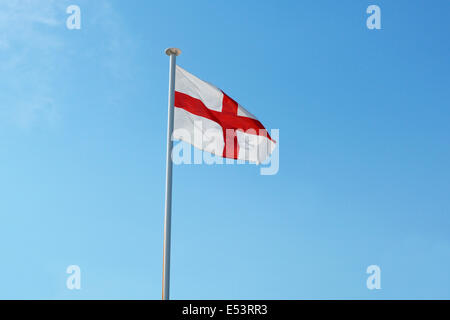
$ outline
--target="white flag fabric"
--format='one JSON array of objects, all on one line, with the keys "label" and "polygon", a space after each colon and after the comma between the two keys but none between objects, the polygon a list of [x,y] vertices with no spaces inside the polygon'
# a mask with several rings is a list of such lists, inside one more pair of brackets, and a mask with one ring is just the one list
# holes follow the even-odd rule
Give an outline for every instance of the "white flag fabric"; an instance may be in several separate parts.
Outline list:
[{"label": "white flag fabric", "polygon": [[274,149],[277,144],[270,136],[265,128],[253,115],[215,86],[196,77],[179,66],[176,66],[174,125],[173,139],[181,140],[191,144],[197,148],[225,158],[229,158],[259,163],[264,162]]}]

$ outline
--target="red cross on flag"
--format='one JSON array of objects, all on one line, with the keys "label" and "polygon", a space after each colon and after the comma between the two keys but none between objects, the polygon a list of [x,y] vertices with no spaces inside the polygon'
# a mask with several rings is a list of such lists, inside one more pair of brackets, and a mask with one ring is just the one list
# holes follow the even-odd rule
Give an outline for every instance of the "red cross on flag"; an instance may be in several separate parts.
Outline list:
[{"label": "red cross on flag", "polygon": [[260,163],[264,161],[272,152],[276,144],[262,124],[249,112],[222,91],[213,85],[196,77],[180,67],[176,65],[174,113],[174,124],[173,139],[181,140],[191,144],[197,148],[222,157]]}]

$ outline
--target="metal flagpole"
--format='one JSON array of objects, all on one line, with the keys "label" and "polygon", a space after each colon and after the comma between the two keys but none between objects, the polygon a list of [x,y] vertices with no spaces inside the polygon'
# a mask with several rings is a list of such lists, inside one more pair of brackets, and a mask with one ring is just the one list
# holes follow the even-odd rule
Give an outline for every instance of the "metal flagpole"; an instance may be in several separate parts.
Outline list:
[{"label": "metal flagpole", "polygon": [[173,144],[172,139],[174,111],[175,81],[176,61],[176,57],[181,54],[181,50],[176,48],[168,48],[165,52],[170,58],[169,86],[168,109],[167,143],[166,174],[165,206],[164,237],[163,262],[162,300],[169,300],[170,272],[170,260],[171,238],[171,218],[172,196],[172,150]]}]

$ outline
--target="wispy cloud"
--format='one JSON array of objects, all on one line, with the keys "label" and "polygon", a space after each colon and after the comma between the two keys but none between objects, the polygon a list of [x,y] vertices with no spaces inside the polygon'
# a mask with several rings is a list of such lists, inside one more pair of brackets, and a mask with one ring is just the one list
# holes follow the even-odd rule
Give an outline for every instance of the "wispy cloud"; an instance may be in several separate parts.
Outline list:
[{"label": "wispy cloud", "polygon": [[55,0],[44,1],[46,2],[27,0],[0,0],[0,71],[3,76],[0,81],[0,85],[8,90],[3,90],[0,94],[1,100],[0,115],[2,120],[12,121],[21,128],[30,128],[38,121],[50,122],[57,118],[57,109],[54,104],[53,93],[51,83],[52,73],[48,71],[56,51],[62,47],[63,42],[52,30],[62,25],[60,12],[62,3]]},{"label": "wispy cloud", "polygon": [[[66,8],[74,2],[63,0],[48,0],[44,1],[30,0],[0,0],[0,75],[0,87],[7,90],[0,90],[0,123],[11,122],[20,128],[29,129],[42,125],[53,125],[63,118],[61,114],[61,106],[65,102],[60,92],[61,80],[64,76],[61,70],[67,70],[72,63],[71,58],[75,55],[79,55],[80,51],[73,50],[73,43],[69,33],[79,32],[66,30],[66,21],[67,17]],[[127,38],[121,30],[119,20],[114,10],[106,0],[89,1],[80,0],[76,3],[82,8],[82,28],[94,23],[96,28],[88,35],[92,37],[99,36],[98,47],[92,46],[87,46],[81,50],[83,55],[90,56],[97,56],[101,51],[102,57],[101,62],[104,69],[114,77],[122,77],[125,73],[126,68],[119,67],[126,62],[124,58],[120,43]],[[83,21],[83,11],[89,8],[90,13],[88,22]]]}]

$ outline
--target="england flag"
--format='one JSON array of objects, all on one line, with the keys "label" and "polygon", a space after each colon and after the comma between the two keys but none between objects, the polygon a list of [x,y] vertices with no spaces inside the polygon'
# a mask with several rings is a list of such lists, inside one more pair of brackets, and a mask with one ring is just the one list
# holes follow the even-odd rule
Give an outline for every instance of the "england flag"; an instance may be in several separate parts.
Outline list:
[{"label": "england flag", "polygon": [[275,148],[276,144],[262,124],[249,112],[217,87],[194,76],[179,66],[176,65],[174,113],[174,124],[173,139],[185,141],[197,148],[222,157],[258,163],[264,162],[270,155]]}]

